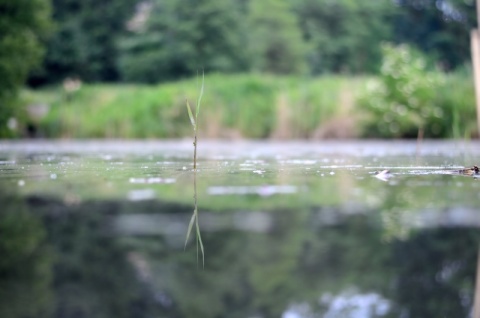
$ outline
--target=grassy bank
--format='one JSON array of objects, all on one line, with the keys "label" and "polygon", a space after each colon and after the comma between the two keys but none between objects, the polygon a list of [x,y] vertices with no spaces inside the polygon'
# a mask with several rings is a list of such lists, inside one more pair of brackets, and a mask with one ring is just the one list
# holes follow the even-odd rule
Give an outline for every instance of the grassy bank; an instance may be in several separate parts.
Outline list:
[{"label": "grassy bank", "polygon": [[[290,77],[280,77],[253,75],[207,75],[205,79],[205,91],[199,129],[199,137],[224,138],[296,138],[325,137],[337,135],[354,135],[351,116],[356,97],[363,87],[365,82],[363,78],[350,78],[333,76],[310,79]],[[153,86],[141,85],[84,85],[78,90],[67,94],[62,87],[23,92],[23,100],[26,105],[44,105],[48,110],[42,117],[32,121],[39,134],[46,137],[111,138],[171,138],[191,136],[190,122],[185,107],[185,99],[195,100],[199,91],[197,79],[193,79]],[[338,125],[343,122],[347,125],[341,129]]]},{"label": "grassy bank", "polygon": [[[281,139],[304,138],[347,138],[369,135],[362,124],[366,112],[358,105],[371,79],[364,77],[329,76],[314,78],[282,77],[259,75],[213,75],[205,76],[205,92],[202,102],[202,111],[199,121],[199,138],[268,138]],[[194,103],[199,92],[199,81],[194,78],[182,81],[151,86],[145,85],[82,85],[78,90],[67,93],[61,86],[36,91],[28,90],[23,93],[22,100],[29,114],[20,126],[38,136],[54,138],[172,138],[191,137],[191,126],[185,106],[185,98]],[[448,75],[434,98],[439,110],[439,116],[433,119],[443,125],[442,137],[458,137],[472,134],[476,126],[473,86],[468,75]],[[380,134],[372,137],[385,137]]]}]

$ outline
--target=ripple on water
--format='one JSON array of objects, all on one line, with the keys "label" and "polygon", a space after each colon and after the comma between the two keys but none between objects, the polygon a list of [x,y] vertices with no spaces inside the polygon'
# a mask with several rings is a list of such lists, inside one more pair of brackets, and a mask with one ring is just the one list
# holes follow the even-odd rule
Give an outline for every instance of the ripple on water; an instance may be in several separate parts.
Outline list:
[{"label": "ripple on water", "polygon": [[298,187],[290,185],[264,185],[260,186],[212,186],[207,189],[207,193],[210,195],[249,195],[253,194],[261,196],[270,196],[276,194],[294,194],[298,192]]},{"label": "ripple on water", "polygon": [[176,179],[172,178],[168,178],[152,177],[144,178],[142,177],[136,178],[133,177],[129,179],[129,182],[135,184],[171,184],[176,182]]},{"label": "ripple on water", "polygon": [[145,188],[147,189],[143,189],[133,190],[129,191],[127,195],[128,200],[133,201],[137,201],[150,200],[155,198],[155,192],[154,190],[150,188]]}]

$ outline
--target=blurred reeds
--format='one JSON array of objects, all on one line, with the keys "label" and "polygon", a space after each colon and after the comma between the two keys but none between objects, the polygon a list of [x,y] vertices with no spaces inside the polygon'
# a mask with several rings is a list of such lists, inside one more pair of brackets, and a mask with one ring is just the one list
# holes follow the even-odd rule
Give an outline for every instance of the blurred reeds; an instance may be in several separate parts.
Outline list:
[{"label": "blurred reeds", "polygon": [[[328,75],[313,78],[286,76],[274,76],[253,74],[231,75],[212,74],[204,76],[209,88],[209,93],[202,101],[210,106],[202,112],[199,122],[198,137],[203,138],[227,138],[320,139],[325,138],[388,137],[364,131],[370,127],[362,126],[361,118],[365,115],[359,104],[360,97],[365,95],[367,84],[372,77],[359,77]],[[191,125],[185,118],[185,97],[198,95],[197,79],[193,78],[180,81],[154,85],[128,85],[86,84],[66,98],[62,87],[53,87],[36,91],[24,91],[22,96],[25,105],[46,104],[50,107],[47,115],[33,122],[40,136],[50,138],[185,138],[191,137]],[[476,126],[474,91],[470,75],[465,72],[445,75],[446,80],[436,90],[435,104],[442,110],[442,116],[435,118],[435,125],[442,124],[441,134],[434,137],[457,137],[471,134]],[[383,121],[382,114],[372,120]]]},{"label": "blurred reeds", "polygon": [[[215,74],[204,77],[209,87],[209,94],[203,99],[209,106],[199,119],[199,136],[210,138],[308,138],[320,133],[318,129],[331,118],[337,117],[344,113],[352,113],[349,109],[355,98],[364,85],[364,78],[352,78],[337,76],[328,76],[316,78],[283,77],[260,75],[226,75]],[[23,98],[25,104],[40,103],[48,104],[50,109],[47,115],[37,123],[39,130],[43,136],[55,138],[69,137],[78,138],[175,138],[192,136],[190,122],[185,121],[185,97],[198,94],[195,78],[182,81],[155,85],[84,85],[66,100],[61,87],[54,87],[37,91],[24,91]]]}]

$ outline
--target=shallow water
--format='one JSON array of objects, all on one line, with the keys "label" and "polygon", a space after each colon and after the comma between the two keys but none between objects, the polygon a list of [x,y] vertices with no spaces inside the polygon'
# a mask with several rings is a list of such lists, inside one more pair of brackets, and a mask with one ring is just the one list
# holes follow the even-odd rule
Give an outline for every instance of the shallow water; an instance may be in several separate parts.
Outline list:
[{"label": "shallow water", "polygon": [[[205,251],[205,268],[197,260],[195,240],[190,240],[184,252],[186,232],[194,206],[194,174],[192,170],[193,147],[190,141],[141,142],[129,141],[85,141],[81,142],[0,142],[0,252],[0,317],[319,317],[468,317],[472,307],[477,251],[480,235],[480,180],[471,176],[451,175],[444,172],[478,164],[480,149],[478,142],[335,142],[308,143],[304,142],[275,143],[255,142],[199,142],[196,180],[200,230]],[[374,173],[387,169],[392,173],[381,179]]]}]

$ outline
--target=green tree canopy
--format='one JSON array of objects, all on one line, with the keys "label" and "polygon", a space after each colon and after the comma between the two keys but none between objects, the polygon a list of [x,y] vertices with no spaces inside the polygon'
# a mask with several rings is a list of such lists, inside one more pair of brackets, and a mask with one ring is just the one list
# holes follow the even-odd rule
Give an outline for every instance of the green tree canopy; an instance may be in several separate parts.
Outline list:
[{"label": "green tree canopy", "polygon": [[265,0],[261,1],[250,1],[248,17],[249,27],[249,54],[251,61],[252,69],[255,70],[280,74],[299,73],[305,70],[305,65],[306,48],[297,19],[288,2],[283,0]]},{"label": "green tree canopy", "polygon": [[43,43],[51,27],[50,20],[50,4],[48,0],[4,0],[0,2],[0,136],[12,135],[6,124],[10,117],[14,115],[14,102],[18,89],[24,84],[31,69],[38,65],[41,60],[43,52]]},{"label": "green tree canopy", "polygon": [[152,7],[137,12],[137,16],[144,15],[145,22],[132,27],[130,34],[122,39],[119,46],[121,53],[119,61],[119,67],[123,78],[130,81],[152,82],[180,77],[195,74],[198,70],[232,72],[246,69],[246,62],[244,50],[245,29],[241,18],[242,14],[242,3],[231,0],[157,0],[152,2]]},{"label": "green tree canopy", "polygon": [[445,69],[449,70],[466,63],[470,62],[470,30],[474,28],[476,24],[475,0],[397,0],[397,6],[396,15],[394,20],[395,38],[394,40],[399,43],[410,43],[414,45],[424,52],[430,55],[431,59],[438,62]]},{"label": "green tree canopy", "polygon": [[[99,2],[92,0],[52,0],[57,28],[49,43],[42,70],[29,79],[31,84],[60,81],[69,76],[77,76],[86,81],[115,81],[120,80],[150,82],[174,79],[193,75],[200,70],[220,72],[242,72],[248,70],[283,74],[288,73],[300,73],[308,69],[312,74],[331,73],[376,73],[379,69],[381,57],[380,46],[383,41],[409,44],[426,53],[431,61],[438,62],[448,71],[470,61],[469,32],[476,25],[475,0],[388,0],[366,1],[344,0],[207,0],[108,0]],[[29,5],[33,6],[47,0],[33,0]],[[36,54],[34,49],[28,51],[32,57]],[[6,0],[6,6],[14,0]],[[20,0],[19,8],[26,0]],[[23,45],[28,45],[29,41],[22,41]]]},{"label": "green tree canopy", "polygon": [[295,7],[300,18],[302,31],[311,48],[309,52],[309,63],[312,74],[327,72],[341,72],[360,73],[377,71],[381,55],[380,50],[380,43],[391,37],[391,24],[388,20],[391,16],[393,6],[391,0],[363,1],[341,0],[334,1],[328,0],[298,0]]},{"label": "green tree canopy", "polygon": [[53,0],[53,18],[57,25],[56,31],[49,43],[42,72],[35,74],[31,79],[32,84],[39,83],[60,81],[67,77],[77,77],[87,81],[109,81],[118,80],[118,74],[116,64],[117,51],[116,44],[119,35],[125,31],[127,21],[132,15],[136,0],[106,0],[102,1],[88,0]]}]

